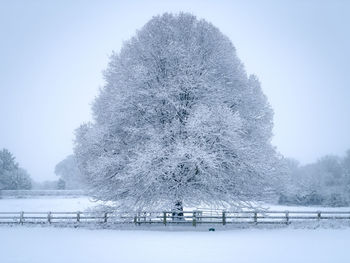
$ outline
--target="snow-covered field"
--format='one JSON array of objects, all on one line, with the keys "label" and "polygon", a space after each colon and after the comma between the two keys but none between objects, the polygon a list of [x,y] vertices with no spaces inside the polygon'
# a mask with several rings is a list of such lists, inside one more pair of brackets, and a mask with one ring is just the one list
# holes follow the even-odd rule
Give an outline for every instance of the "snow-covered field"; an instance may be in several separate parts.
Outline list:
[{"label": "snow-covered field", "polygon": [[[272,229],[227,229],[223,231],[219,226],[215,232],[209,232],[207,225],[196,229],[192,228],[184,230],[180,228],[176,231],[159,231],[160,228],[140,228],[136,230],[99,229],[46,227],[14,226],[2,225],[0,229],[0,263],[24,263],[59,262],[92,263],[99,262],[103,263],[152,262],[193,262],[250,262],[270,263],[275,262],[319,262],[317,263],[328,262],[346,263],[350,262],[348,247],[350,243],[350,228],[343,228],[333,229],[329,228],[307,229],[284,228]],[[46,198],[0,199],[0,211],[81,211],[99,205],[86,197],[73,198],[51,197]],[[271,210],[328,210],[350,210],[349,208],[299,207],[271,206]],[[169,227],[163,229],[169,230]]]},{"label": "snow-covered field", "polygon": [[[0,199],[0,212],[14,212],[25,211],[32,212],[65,211],[83,211],[87,209],[90,209],[101,204],[98,202],[94,202],[91,198],[87,197],[58,197],[51,196],[47,197],[32,198],[6,199]],[[292,206],[266,205],[271,210],[286,211],[284,210],[293,211],[350,211],[350,207],[314,207]]]},{"label": "snow-covered field", "polygon": [[131,231],[111,230],[98,230],[32,227],[0,227],[0,254],[2,263],[40,263],[44,262],[57,263],[67,262],[82,263],[114,263],[141,262],[145,263],[168,262],[203,262],[218,263],[223,262],[252,263],[256,262],[265,263],[282,262],[287,263],[304,262],[331,263],[329,262],[344,263],[350,262],[350,256],[348,252],[350,240],[350,229],[317,229],[313,230],[295,229],[252,229],[209,232]]},{"label": "snow-covered field", "polygon": [[99,204],[97,202],[93,202],[90,198],[86,197],[79,197],[75,198],[69,197],[48,197],[44,198],[32,198],[10,199],[0,199],[0,212],[12,212],[23,211],[36,212],[59,211],[82,211],[95,206]]}]

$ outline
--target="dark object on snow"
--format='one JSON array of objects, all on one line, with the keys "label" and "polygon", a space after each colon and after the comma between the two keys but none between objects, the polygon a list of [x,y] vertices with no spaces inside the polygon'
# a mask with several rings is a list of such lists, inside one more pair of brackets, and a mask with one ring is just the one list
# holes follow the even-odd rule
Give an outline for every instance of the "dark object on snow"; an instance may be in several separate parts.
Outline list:
[{"label": "dark object on snow", "polygon": [[214,232],[215,230],[215,228],[209,228],[210,233],[211,231]]}]

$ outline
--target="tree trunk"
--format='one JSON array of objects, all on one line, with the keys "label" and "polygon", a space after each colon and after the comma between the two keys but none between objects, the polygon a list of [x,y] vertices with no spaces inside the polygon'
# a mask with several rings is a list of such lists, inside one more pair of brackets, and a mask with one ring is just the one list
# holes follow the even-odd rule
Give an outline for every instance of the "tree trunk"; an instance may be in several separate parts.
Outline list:
[{"label": "tree trunk", "polygon": [[184,221],[183,215],[184,216],[183,212],[183,208],[182,201],[176,201],[172,214],[172,217],[173,221],[177,222],[180,221]]}]

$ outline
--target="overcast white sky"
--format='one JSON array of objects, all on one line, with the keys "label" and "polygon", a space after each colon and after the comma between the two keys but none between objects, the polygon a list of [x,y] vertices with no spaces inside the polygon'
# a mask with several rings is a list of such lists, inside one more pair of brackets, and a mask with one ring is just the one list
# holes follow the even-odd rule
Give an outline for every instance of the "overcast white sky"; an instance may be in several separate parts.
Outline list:
[{"label": "overcast white sky", "polygon": [[106,67],[111,50],[119,51],[123,41],[128,39],[153,16],[165,12],[188,11],[211,22],[231,39],[249,74],[254,73],[261,79],[263,89],[275,111],[275,123],[273,143],[283,155],[297,159],[304,163],[311,162],[326,154],[343,155],[350,146],[350,50],[350,1],[294,1],[160,1],[33,1],[0,0],[0,148],[8,148],[16,157],[21,166],[29,171],[35,180],[54,180],[54,166],[72,152],[74,131],[81,123],[91,120],[90,105],[103,83],[102,72]]}]

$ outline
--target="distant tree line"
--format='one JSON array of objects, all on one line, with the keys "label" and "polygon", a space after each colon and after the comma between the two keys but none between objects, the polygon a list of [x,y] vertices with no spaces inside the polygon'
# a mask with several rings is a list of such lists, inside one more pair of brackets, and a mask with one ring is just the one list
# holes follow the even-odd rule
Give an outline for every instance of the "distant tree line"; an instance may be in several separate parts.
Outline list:
[{"label": "distant tree line", "polygon": [[81,189],[82,187],[80,171],[77,167],[74,156],[70,155],[56,165],[55,170],[55,174],[60,177],[56,180],[49,180],[41,182],[37,182],[33,180],[27,171],[19,166],[15,159],[14,155],[7,149],[2,149],[0,152],[0,190],[28,190],[32,189],[41,190],[53,190],[76,189]]},{"label": "distant tree line", "polygon": [[58,178],[57,180],[49,180],[41,182],[34,182],[33,188],[41,190],[72,190],[83,189],[84,185],[81,174],[80,170],[78,168],[74,155],[68,155],[67,157],[58,163],[55,167],[55,173]]},{"label": "distant tree line", "polygon": [[[302,205],[309,206],[313,205],[332,206],[350,206],[350,151],[349,149],[344,157],[329,155],[323,157],[314,163],[304,165],[300,165],[298,161],[288,158],[284,159],[284,164],[279,166],[286,168],[281,173],[280,181],[275,186],[279,194],[279,198],[278,203],[284,205]],[[82,174],[78,168],[74,155],[70,155],[56,165],[55,172],[59,179],[57,180],[38,182],[33,181],[27,171],[20,167],[12,153],[5,148],[0,151],[0,190],[18,190],[22,189],[26,190],[33,189],[51,190],[64,189],[81,189],[85,187]]]},{"label": "distant tree line", "polygon": [[55,166],[55,174],[60,177],[57,184],[58,185],[58,189],[79,189],[83,188],[82,177],[81,173],[79,169],[74,155],[69,155]]},{"label": "distant tree line", "polygon": [[314,163],[305,165],[300,165],[297,161],[290,159],[286,160],[287,173],[283,181],[284,189],[279,198],[279,204],[296,205],[313,205],[336,206],[350,206],[350,151],[349,149],[344,157],[335,156],[331,155],[325,156]]},{"label": "distant tree line", "polygon": [[29,174],[23,168],[19,167],[19,164],[15,161],[15,157],[6,149],[2,149],[0,152],[0,190],[9,190],[28,189],[32,189],[32,181]]}]

